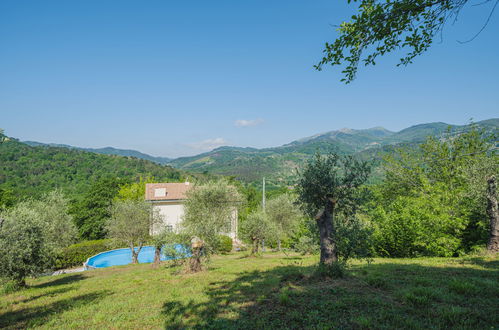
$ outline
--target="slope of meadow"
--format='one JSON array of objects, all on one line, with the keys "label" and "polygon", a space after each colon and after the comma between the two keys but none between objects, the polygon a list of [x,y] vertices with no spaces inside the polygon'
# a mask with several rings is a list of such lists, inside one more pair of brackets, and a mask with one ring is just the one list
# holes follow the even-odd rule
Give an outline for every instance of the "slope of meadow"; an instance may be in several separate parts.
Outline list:
[{"label": "slope of meadow", "polygon": [[20,328],[33,327],[65,329],[70,328],[281,328],[457,328],[480,329],[493,328],[499,324],[499,261],[498,257],[397,259],[376,259],[370,264],[355,262],[343,279],[319,279],[313,276],[317,261],[317,256],[282,255],[271,253],[259,258],[247,258],[240,254],[215,257],[208,271],[195,274],[176,274],[177,269],[165,265],[155,270],[148,264],[112,268],[29,280],[30,288],[0,296],[0,328]]}]

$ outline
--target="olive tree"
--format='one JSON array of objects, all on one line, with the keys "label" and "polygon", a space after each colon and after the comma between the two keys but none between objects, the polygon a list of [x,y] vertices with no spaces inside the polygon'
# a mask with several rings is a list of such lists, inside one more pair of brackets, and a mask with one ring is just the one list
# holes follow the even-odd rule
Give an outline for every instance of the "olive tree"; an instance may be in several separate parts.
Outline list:
[{"label": "olive tree", "polygon": [[358,195],[359,189],[366,181],[370,172],[370,165],[366,162],[357,160],[351,156],[342,157],[333,153],[323,156],[318,154],[306,164],[305,168],[301,171],[297,189],[298,194],[305,211],[311,216],[315,217],[319,231],[320,241],[320,264],[330,265],[338,261],[338,248],[338,239],[335,227],[335,218],[338,213],[345,215],[353,214],[358,206]]},{"label": "olive tree", "polygon": [[20,203],[33,210],[39,215],[39,219],[42,223],[43,230],[46,237],[48,246],[57,253],[74,242],[77,236],[77,229],[72,217],[69,213],[69,201],[60,190],[57,190],[44,194],[40,200],[29,200]]},{"label": "olive tree", "polygon": [[233,221],[242,198],[237,189],[226,181],[221,180],[219,181],[213,181],[202,185],[196,186],[187,192],[187,199],[184,206],[185,212],[181,225],[183,232],[190,236],[193,241],[193,256],[190,263],[190,269],[194,272],[201,270],[202,257],[207,257],[215,251],[220,242],[220,234],[229,232]]},{"label": "olive tree", "polygon": [[52,257],[52,251],[48,244],[48,240],[43,227],[43,222],[39,213],[29,207],[25,204],[21,204],[4,213],[1,215],[5,220],[0,230],[0,276],[7,278],[15,282],[17,286],[22,287],[26,286],[26,277],[30,276],[34,276],[49,268]]},{"label": "olive tree", "polygon": [[303,218],[303,214],[296,204],[296,200],[289,194],[283,194],[269,200],[266,205],[265,211],[270,221],[274,224],[276,231],[276,235],[279,252],[281,249],[281,240],[289,237],[299,224],[299,220]]},{"label": "olive tree", "polygon": [[263,240],[270,240],[275,239],[278,235],[278,229],[275,223],[271,221],[267,213],[261,209],[257,209],[248,215],[247,219],[243,222],[241,230],[244,238],[245,238],[251,242],[252,246],[251,254],[253,255],[258,253],[260,244]]},{"label": "olive tree", "polygon": [[0,214],[1,223],[0,230],[0,274],[14,281],[20,286],[26,286],[25,277],[34,276],[51,267],[58,253],[64,248],[74,242],[77,232],[72,218],[68,213],[68,201],[60,191],[54,191],[44,195],[39,200],[27,199],[6,210]]},{"label": "olive tree", "polygon": [[158,213],[154,212],[150,204],[144,201],[130,200],[117,200],[113,202],[111,209],[111,216],[107,223],[108,237],[117,243],[129,246],[132,254],[132,263],[138,263],[138,256],[143,246],[150,238],[150,232],[154,224],[160,221]]}]

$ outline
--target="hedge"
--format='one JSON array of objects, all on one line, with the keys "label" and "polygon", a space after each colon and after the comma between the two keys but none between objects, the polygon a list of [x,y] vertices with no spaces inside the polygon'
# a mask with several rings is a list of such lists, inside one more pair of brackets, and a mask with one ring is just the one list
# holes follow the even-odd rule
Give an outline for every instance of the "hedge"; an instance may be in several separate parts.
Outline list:
[{"label": "hedge", "polygon": [[61,269],[73,267],[78,266],[82,266],[85,261],[90,257],[99,253],[107,251],[113,249],[120,248],[117,246],[113,245],[112,241],[108,239],[102,239],[100,240],[93,240],[85,241],[75,244],[71,245],[66,248],[56,257],[55,264],[55,269]]}]

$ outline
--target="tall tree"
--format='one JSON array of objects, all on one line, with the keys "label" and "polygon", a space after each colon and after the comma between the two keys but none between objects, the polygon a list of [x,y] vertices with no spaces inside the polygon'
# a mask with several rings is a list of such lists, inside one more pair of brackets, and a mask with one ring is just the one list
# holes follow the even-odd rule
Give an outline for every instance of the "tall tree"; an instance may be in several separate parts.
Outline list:
[{"label": "tall tree", "polygon": [[106,235],[105,223],[110,216],[110,208],[114,199],[117,195],[123,180],[115,178],[102,178],[92,183],[91,187],[83,196],[83,198],[73,203],[70,211],[73,215],[79,232],[79,236],[83,239],[103,239]]},{"label": "tall tree", "polygon": [[185,214],[181,225],[184,232],[190,236],[198,247],[196,251],[200,252],[201,246],[204,254],[194,252],[191,261],[191,271],[200,271],[203,257],[207,257],[216,250],[217,246],[219,246],[220,234],[229,232],[235,216],[238,207],[241,202],[242,198],[238,191],[234,186],[223,180],[205,183],[207,184],[196,186],[187,192],[187,200],[185,204]]},{"label": "tall tree", "polygon": [[[316,69],[321,70],[324,65],[330,64],[334,66],[347,64],[343,72],[345,76],[342,81],[349,83],[355,78],[359,64],[375,65],[377,57],[406,47],[409,51],[401,59],[399,65],[409,65],[415,57],[427,51],[431,46],[436,35],[441,32],[446,23],[457,19],[460,12],[470,0],[391,0],[387,1],[375,0],[346,0],[349,2],[358,3],[358,13],[352,16],[350,21],[344,22],[337,28],[339,35],[333,43],[326,43],[322,60],[316,65]],[[487,0],[478,4],[482,5],[490,4],[488,17],[484,23],[483,30],[499,2],[499,0]],[[482,30],[479,30],[472,39]]]},{"label": "tall tree", "polygon": [[490,223],[490,230],[489,239],[487,245],[487,249],[492,252],[499,252],[499,210],[497,198],[497,185],[495,176],[493,176],[488,179],[488,185],[487,198],[488,202],[487,209],[487,213],[489,217]]},{"label": "tall tree", "polygon": [[337,237],[335,235],[334,220],[338,212],[347,213],[353,213],[358,205],[357,193],[359,189],[366,181],[370,172],[370,165],[366,162],[360,161],[350,156],[342,157],[333,153],[323,156],[318,154],[307,163],[300,176],[297,188],[299,199],[303,204],[305,210],[310,216],[315,217],[319,231],[320,239],[320,264],[330,265],[338,261]]}]

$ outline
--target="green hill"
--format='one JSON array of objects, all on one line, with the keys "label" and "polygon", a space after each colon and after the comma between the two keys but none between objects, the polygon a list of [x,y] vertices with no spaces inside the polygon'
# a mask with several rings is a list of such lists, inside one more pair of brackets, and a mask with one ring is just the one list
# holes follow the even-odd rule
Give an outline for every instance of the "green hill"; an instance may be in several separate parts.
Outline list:
[{"label": "green hill", "polygon": [[164,165],[160,165],[150,161],[137,158],[100,154],[62,147],[41,146],[33,147],[11,138],[0,144],[0,186],[11,190],[16,197],[37,196],[44,192],[57,188],[61,188],[68,193],[69,197],[73,197],[88,187],[92,181],[103,177],[112,176],[127,179],[136,179],[140,177],[152,176],[159,180],[177,181],[187,176],[187,172]]},{"label": "green hill", "polygon": [[[449,128],[451,134],[457,134],[470,128],[470,125],[451,125],[444,123],[429,123],[410,127],[397,132],[392,132],[380,127],[362,130],[344,129],[324,133],[301,139],[279,147],[259,149],[253,148],[221,147],[199,155],[175,159],[168,163],[177,168],[191,171],[215,173],[226,175],[233,175],[246,182],[259,182],[264,175],[270,182],[277,185],[294,183],[297,169],[308,159],[317,152],[335,151],[344,154],[356,154],[365,159],[379,159],[384,153],[391,152],[395,146],[411,147],[422,142],[429,136],[440,138],[445,137]],[[478,127],[490,131],[499,129],[499,119],[491,119],[475,123]],[[375,169],[375,175],[379,176],[380,172]]]},{"label": "green hill", "polygon": [[157,157],[146,154],[135,150],[125,149],[120,149],[111,147],[97,148],[86,148],[71,146],[72,145],[49,143],[47,144],[34,141],[21,141],[24,143],[31,146],[41,146],[60,147],[72,149],[76,149],[89,152],[101,154],[112,155],[116,155],[129,157],[133,157],[147,160],[161,164],[166,164],[172,160],[171,158],[163,157]]}]

